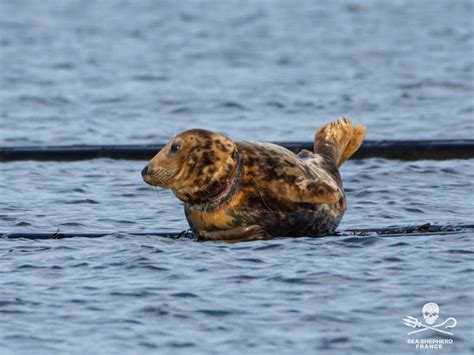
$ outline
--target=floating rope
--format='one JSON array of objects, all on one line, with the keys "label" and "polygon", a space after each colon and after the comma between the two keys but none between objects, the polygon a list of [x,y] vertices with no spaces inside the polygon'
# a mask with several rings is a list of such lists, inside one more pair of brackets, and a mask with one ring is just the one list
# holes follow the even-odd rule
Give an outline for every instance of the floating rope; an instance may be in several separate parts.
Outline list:
[{"label": "floating rope", "polygon": [[[365,237],[369,236],[386,237],[418,236],[437,235],[443,235],[460,233],[465,232],[474,232],[474,225],[432,225],[428,223],[421,225],[414,226],[360,229],[355,229],[339,230],[332,237],[342,237],[346,236]],[[0,233],[0,239],[29,239],[33,240],[56,239],[60,239],[77,237],[88,238],[98,238],[112,235],[143,236],[161,237],[178,239],[180,238],[197,239],[191,231],[187,230],[182,232],[114,232],[110,231],[96,232],[22,232]]]},{"label": "floating rope", "polygon": [[[53,146],[0,147],[0,162],[4,162],[20,160],[63,161],[72,161],[102,158],[136,160],[149,160],[162,148],[164,144],[156,145],[89,145]],[[469,159],[474,158],[474,140],[380,140],[376,141],[366,140],[353,157],[353,159],[361,159],[378,157],[387,159],[406,160],[420,160],[425,159],[436,160],[459,159]],[[303,149],[312,150],[313,142],[274,142],[296,153]]]}]

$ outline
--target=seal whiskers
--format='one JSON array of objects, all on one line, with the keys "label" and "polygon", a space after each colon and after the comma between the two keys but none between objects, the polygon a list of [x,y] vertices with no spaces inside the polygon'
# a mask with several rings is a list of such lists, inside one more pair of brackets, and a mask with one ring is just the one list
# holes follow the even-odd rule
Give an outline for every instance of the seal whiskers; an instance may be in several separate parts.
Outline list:
[{"label": "seal whiskers", "polygon": [[156,186],[152,186],[151,188],[153,192],[154,195],[161,201],[162,201],[158,188]]}]

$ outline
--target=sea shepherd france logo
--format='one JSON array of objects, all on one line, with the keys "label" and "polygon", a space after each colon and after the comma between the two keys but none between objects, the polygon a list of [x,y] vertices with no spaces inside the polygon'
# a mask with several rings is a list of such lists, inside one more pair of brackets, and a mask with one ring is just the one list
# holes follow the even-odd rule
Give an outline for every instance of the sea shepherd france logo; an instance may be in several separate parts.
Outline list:
[{"label": "sea shepherd france logo", "polygon": [[[441,335],[453,336],[453,333],[449,330],[457,326],[457,320],[453,317],[449,317],[442,322],[436,323],[440,315],[440,309],[437,303],[431,302],[425,304],[422,309],[422,313],[424,322],[412,316],[406,316],[403,320],[404,324],[409,327],[416,329],[407,333],[411,335],[425,332],[429,330],[433,332],[439,333],[438,336]],[[442,349],[444,344],[452,344],[454,339],[446,338],[441,338],[426,338],[422,339],[416,338],[407,339],[407,344],[414,344],[417,349]]]}]

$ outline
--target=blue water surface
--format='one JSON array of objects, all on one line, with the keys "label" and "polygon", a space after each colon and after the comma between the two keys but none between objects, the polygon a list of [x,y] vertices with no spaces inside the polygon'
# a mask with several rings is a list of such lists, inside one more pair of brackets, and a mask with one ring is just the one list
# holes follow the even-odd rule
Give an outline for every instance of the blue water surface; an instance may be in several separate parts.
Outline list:
[{"label": "blue water surface", "polygon": [[[474,277],[472,231],[430,236],[378,237],[374,236],[283,239],[234,244],[208,243],[148,236],[132,236],[129,232],[172,232],[187,229],[181,205],[169,191],[154,191],[141,182],[140,171],[147,162],[101,159],[77,162],[49,162],[27,161],[0,163],[0,232],[110,231],[100,239],[77,238],[53,240],[0,240],[0,354],[109,354],[113,353],[212,354],[396,354],[443,353],[470,354],[474,352]],[[163,143],[180,131],[194,127],[210,128],[238,139],[278,141],[311,140],[318,126],[343,115],[367,125],[369,139],[412,139],[473,138],[474,3],[470,1],[233,1],[1,1],[0,6],[0,146],[37,145]],[[427,161],[409,162],[369,159],[348,162],[341,168],[349,203],[340,229],[416,225],[426,223],[445,225],[473,224],[473,160]],[[408,315],[423,321],[422,306],[429,301],[440,305],[440,319],[457,318],[451,343],[438,350],[419,350],[407,342],[409,329],[401,320]],[[418,338],[438,338],[441,334],[426,330]]]}]

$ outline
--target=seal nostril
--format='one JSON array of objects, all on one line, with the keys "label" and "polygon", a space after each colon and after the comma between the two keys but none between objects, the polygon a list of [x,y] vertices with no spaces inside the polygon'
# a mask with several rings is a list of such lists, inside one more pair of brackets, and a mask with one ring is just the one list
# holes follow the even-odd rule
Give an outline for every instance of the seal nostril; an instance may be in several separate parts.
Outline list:
[{"label": "seal nostril", "polygon": [[141,172],[142,177],[146,177],[144,176],[146,175],[148,170],[148,166],[145,166]]}]

